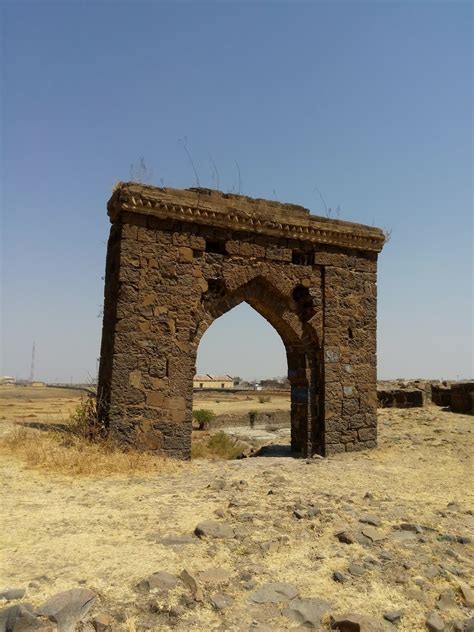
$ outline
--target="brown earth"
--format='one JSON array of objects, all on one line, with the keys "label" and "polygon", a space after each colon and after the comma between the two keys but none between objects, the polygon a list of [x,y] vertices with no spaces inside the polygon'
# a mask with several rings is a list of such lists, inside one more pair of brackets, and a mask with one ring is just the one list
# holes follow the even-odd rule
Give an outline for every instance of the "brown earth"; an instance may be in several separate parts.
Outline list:
[{"label": "brown earth", "polygon": [[[220,630],[295,630],[302,625],[282,615],[286,603],[250,605],[247,599],[266,582],[288,582],[297,588],[301,596],[328,600],[333,616],[347,610],[369,615],[382,626],[384,612],[403,609],[398,631],[424,631],[427,614],[435,609],[447,624],[470,617],[459,587],[471,580],[474,563],[472,543],[473,501],[470,455],[472,451],[472,416],[453,414],[431,406],[419,410],[380,409],[378,449],[308,461],[289,458],[264,457],[235,461],[198,461],[177,464],[169,473],[122,477],[69,477],[27,469],[18,457],[3,450],[1,465],[2,512],[1,517],[2,551],[0,570],[3,585],[27,587],[26,600],[37,605],[56,592],[80,585],[92,589],[100,598],[95,610],[107,610],[117,619],[117,630]],[[231,575],[220,586],[200,581],[204,601],[191,600],[189,588],[181,581],[169,593],[138,593],[134,586],[151,573],[164,569],[178,576],[186,568],[193,574],[212,568],[227,569]],[[68,392],[48,401],[49,397],[19,403],[3,397],[0,418],[1,434],[7,434],[30,413],[39,421],[48,421],[47,405],[57,421],[81,398]],[[200,539],[192,535],[198,522],[212,519],[230,525],[236,532],[232,539]],[[209,602],[218,592],[231,596],[234,602],[219,612]],[[191,536],[188,543],[172,544],[164,538],[178,535]],[[439,595],[452,590],[453,599],[444,598],[441,609],[435,608]],[[360,521],[368,513],[380,524],[374,527]],[[332,579],[337,570],[348,579],[341,584]],[[319,629],[328,630],[326,614]]]}]

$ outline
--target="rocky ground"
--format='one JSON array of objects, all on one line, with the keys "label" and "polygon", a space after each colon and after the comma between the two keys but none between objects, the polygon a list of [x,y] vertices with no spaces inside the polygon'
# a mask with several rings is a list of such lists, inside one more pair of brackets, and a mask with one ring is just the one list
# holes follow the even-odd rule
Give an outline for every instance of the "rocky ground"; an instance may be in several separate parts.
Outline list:
[{"label": "rocky ground", "polygon": [[[380,411],[380,443],[376,450],[307,461],[273,456],[226,462],[196,461],[180,465],[168,474],[123,478],[69,478],[27,470],[13,455],[1,458],[2,510],[1,514],[2,554],[0,577],[4,587],[21,589],[3,596],[4,607],[27,602],[40,616],[10,611],[8,621],[0,614],[0,629],[29,630],[25,625],[47,625],[56,620],[61,631],[71,630],[79,618],[82,629],[111,630],[183,630],[276,631],[302,628],[352,630],[474,630],[472,581],[474,561],[472,543],[473,511],[471,461],[473,416],[453,414],[432,406],[421,409]],[[57,593],[76,589],[48,603],[44,603]],[[7,417],[1,422],[6,433],[11,424]]]}]

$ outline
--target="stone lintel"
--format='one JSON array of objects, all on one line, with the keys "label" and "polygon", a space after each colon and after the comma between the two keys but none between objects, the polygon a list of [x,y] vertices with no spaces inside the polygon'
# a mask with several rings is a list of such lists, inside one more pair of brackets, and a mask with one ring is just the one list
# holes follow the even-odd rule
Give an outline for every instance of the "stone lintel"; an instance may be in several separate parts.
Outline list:
[{"label": "stone lintel", "polygon": [[257,234],[263,234],[317,244],[328,244],[357,250],[381,252],[385,238],[381,229],[360,224],[311,215],[308,209],[295,205],[225,193],[215,190],[201,188],[179,189],[154,187],[137,183],[130,182],[117,185],[108,203],[108,213],[112,223],[119,221],[122,212],[153,216],[162,219],[168,219]]}]

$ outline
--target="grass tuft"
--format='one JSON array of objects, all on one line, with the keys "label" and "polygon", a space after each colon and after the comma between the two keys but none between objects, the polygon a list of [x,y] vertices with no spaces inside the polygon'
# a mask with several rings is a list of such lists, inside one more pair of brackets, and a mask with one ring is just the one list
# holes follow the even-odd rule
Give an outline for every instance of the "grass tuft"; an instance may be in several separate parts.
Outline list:
[{"label": "grass tuft", "polygon": [[229,436],[224,431],[219,431],[209,436],[201,438],[197,438],[193,441],[192,448],[192,458],[214,458],[226,460],[235,459],[248,446],[242,442]]}]

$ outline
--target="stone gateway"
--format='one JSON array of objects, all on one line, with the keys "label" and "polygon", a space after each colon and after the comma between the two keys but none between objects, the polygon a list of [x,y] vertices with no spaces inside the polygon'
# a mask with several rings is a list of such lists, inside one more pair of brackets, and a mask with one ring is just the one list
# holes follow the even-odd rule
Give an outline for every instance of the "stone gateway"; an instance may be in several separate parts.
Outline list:
[{"label": "stone gateway", "polygon": [[302,207],[199,188],[180,190],[147,186],[134,183],[119,183],[108,203],[108,213],[112,223],[107,253],[104,314],[98,390],[100,421],[113,439],[140,448],[159,451],[187,460],[191,453],[192,405],[196,355],[201,337],[215,319],[245,300],[277,330],[286,348],[291,395],[291,448],[302,456],[323,455],[375,447],[377,434],[376,349],[376,261],[385,241],[381,229],[312,215]]}]

